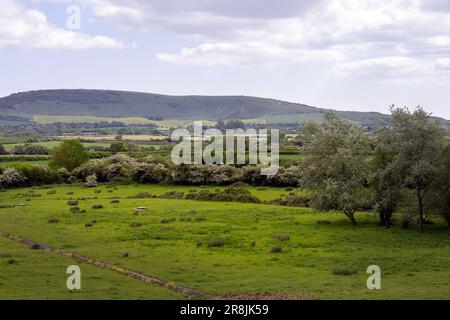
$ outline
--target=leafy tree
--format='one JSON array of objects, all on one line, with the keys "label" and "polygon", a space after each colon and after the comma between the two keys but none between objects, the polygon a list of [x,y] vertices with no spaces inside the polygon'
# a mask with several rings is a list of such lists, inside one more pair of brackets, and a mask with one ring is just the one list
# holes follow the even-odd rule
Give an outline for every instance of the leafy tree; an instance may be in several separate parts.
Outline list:
[{"label": "leafy tree", "polygon": [[49,164],[52,168],[65,168],[70,171],[74,170],[76,168],[89,160],[89,155],[87,151],[81,143],[77,140],[66,140],[52,150],[50,159]]},{"label": "leafy tree", "polygon": [[0,145],[0,155],[7,155],[8,153],[5,149],[3,145]]},{"label": "leafy tree", "polygon": [[450,236],[450,145],[448,142],[442,149],[440,156],[439,170],[439,174],[434,181],[432,185],[432,194],[430,198],[430,206],[436,209],[438,213],[440,213],[448,225],[448,233]]},{"label": "leafy tree", "polygon": [[402,180],[402,176],[396,161],[394,161],[395,153],[392,142],[392,133],[390,129],[385,129],[377,133],[376,143],[377,142],[374,156],[371,163],[372,167],[370,179],[370,184],[373,190],[375,210],[379,213],[380,222],[379,224],[388,228],[391,226],[391,218],[398,205],[401,196]]},{"label": "leafy tree", "polygon": [[321,210],[337,210],[343,212],[354,226],[356,224],[355,213],[361,204],[361,197],[368,170],[367,156],[368,152],[368,138],[359,127],[339,118],[332,112],[325,114],[324,122],[320,125],[309,121],[302,129],[302,138],[305,143],[303,149],[304,157],[301,163],[301,182],[304,187],[310,188],[315,192],[311,203],[312,207]]},{"label": "leafy tree", "polygon": [[425,196],[434,179],[439,175],[439,153],[443,143],[444,131],[440,124],[432,120],[429,114],[423,108],[417,107],[412,113],[406,108],[395,108],[391,107],[392,117],[392,123],[393,145],[396,151],[396,164],[401,171],[404,172],[404,181],[407,187],[415,190],[416,194],[417,203],[420,227],[422,231],[424,230],[425,216],[424,204]]},{"label": "leafy tree", "polygon": [[112,152],[123,152],[127,151],[127,146],[122,142],[113,142],[112,144],[111,142],[110,148]]}]

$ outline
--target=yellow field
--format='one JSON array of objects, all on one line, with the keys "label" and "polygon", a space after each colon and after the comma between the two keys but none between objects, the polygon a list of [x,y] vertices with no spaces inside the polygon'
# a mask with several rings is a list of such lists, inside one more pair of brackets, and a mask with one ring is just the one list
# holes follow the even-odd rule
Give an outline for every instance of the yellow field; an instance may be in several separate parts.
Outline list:
[{"label": "yellow field", "polygon": [[[154,124],[163,129],[175,128],[179,127],[183,127],[187,126],[191,124],[193,120],[179,119],[171,119],[158,121],[152,120],[147,119],[143,117],[105,117],[89,116],[67,115],[35,115],[33,118],[34,121],[38,123],[45,124],[57,122],[72,123],[81,122],[90,123],[107,122],[111,122],[115,121],[120,122],[127,124]],[[208,120],[198,120],[203,122],[203,125],[213,126],[217,122]]]},{"label": "yellow field", "polygon": [[[57,136],[56,138],[61,140],[76,139],[94,141],[111,141],[116,140],[116,135],[71,135],[69,136]],[[154,141],[163,140],[167,138],[167,136],[157,135],[121,135],[121,139],[117,141]]]}]

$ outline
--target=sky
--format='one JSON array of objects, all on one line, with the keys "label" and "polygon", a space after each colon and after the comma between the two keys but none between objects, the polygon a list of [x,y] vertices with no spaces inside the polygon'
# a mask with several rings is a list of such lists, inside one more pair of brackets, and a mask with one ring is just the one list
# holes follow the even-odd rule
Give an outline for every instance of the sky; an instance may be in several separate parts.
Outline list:
[{"label": "sky", "polygon": [[414,107],[420,105],[435,115],[450,118],[450,0],[319,0],[313,1],[291,0],[89,0],[0,0],[0,96],[29,90],[78,88],[126,90],[179,95],[191,94],[206,95],[246,95],[272,98],[341,110],[377,111],[388,113],[390,105]]}]

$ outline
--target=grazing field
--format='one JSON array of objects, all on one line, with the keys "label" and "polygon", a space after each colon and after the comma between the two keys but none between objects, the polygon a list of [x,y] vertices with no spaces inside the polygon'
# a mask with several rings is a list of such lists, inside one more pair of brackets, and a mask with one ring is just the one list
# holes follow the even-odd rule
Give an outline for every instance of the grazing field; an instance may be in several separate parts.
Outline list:
[{"label": "grazing field", "polygon": [[35,161],[0,161],[0,167],[7,167],[19,164],[30,165],[44,165],[48,164],[48,161],[46,160],[39,160]]},{"label": "grazing field", "polygon": [[[33,120],[38,123],[45,124],[58,122],[73,123],[88,123],[111,122],[121,122],[128,125],[153,124],[161,128],[174,128],[188,125],[193,121],[186,119],[177,119],[155,120],[150,120],[144,117],[108,117],[90,116],[68,115],[34,115]],[[203,120],[205,125],[213,125],[217,122],[208,120]]]},{"label": "grazing field", "polygon": [[70,139],[83,139],[90,140],[98,142],[103,141],[124,141],[145,142],[156,141],[161,140],[165,140],[168,136],[158,135],[120,135],[120,140],[116,139],[117,135],[105,135],[81,136],[72,135],[68,136],[57,136],[56,138],[61,140]]},{"label": "grazing field", "polygon": [[[201,187],[185,186],[131,185],[103,186],[85,188],[77,186],[57,186],[45,188],[12,189],[0,193],[0,230],[33,241],[105,261],[120,267],[138,271],[165,281],[201,291],[204,298],[263,295],[275,298],[302,299],[377,299],[384,298],[429,299],[450,297],[450,238],[446,233],[446,226],[438,217],[423,235],[416,228],[408,229],[392,228],[388,230],[378,227],[376,217],[369,213],[358,213],[359,225],[353,228],[342,215],[335,213],[318,213],[306,208],[283,207],[265,204],[252,204],[132,197],[144,192],[160,195],[168,191],[187,191]],[[12,240],[0,238],[0,299],[19,298],[96,298],[100,299],[119,298],[157,299],[182,298],[179,293],[123,275],[40,250],[32,250]],[[82,291],[71,293],[65,288],[65,268],[72,264],[80,265],[82,272]],[[366,286],[366,268],[372,264],[379,265],[382,271],[382,290],[368,290]],[[269,200],[290,192],[282,188],[250,188],[251,193],[262,200]],[[67,204],[67,200],[78,200],[77,211]],[[146,207],[144,211],[136,211],[136,207]],[[94,204],[104,208],[93,209]]]}]

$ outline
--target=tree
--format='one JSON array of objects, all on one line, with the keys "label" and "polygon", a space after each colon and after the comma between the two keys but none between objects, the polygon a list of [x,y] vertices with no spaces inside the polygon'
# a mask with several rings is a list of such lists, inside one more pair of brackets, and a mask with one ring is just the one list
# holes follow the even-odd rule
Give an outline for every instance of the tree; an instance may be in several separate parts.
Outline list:
[{"label": "tree", "polygon": [[8,153],[5,149],[3,145],[0,144],[0,155],[7,155]]},{"label": "tree", "polygon": [[127,146],[122,142],[112,142],[110,146],[111,151],[116,153],[120,152],[124,152],[127,151]]},{"label": "tree", "polygon": [[395,160],[394,162],[395,152],[392,142],[392,134],[391,130],[386,128],[379,132],[378,132],[376,140],[376,148],[374,156],[371,162],[372,167],[370,179],[370,184],[373,190],[374,209],[379,213],[380,222],[380,226],[384,226],[388,228],[391,226],[391,218],[398,205],[401,196],[402,180],[402,175]]},{"label": "tree", "polygon": [[314,191],[314,196],[311,203],[312,207],[321,210],[335,210],[343,212],[353,225],[357,224],[354,214],[360,207],[362,200],[361,196],[368,171],[368,144],[367,137],[359,127],[339,118],[332,112],[325,114],[324,123],[320,124],[309,122],[302,128],[302,140],[306,143],[303,147],[304,157],[301,163],[301,185]]},{"label": "tree", "polygon": [[430,207],[435,208],[439,214],[441,214],[444,219],[448,225],[448,233],[450,236],[450,145],[448,142],[442,149],[440,156],[439,170],[439,174],[434,181],[431,188],[432,192],[430,202]]},{"label": "tree", "polygon": [[404,174],[404,182],[407,187],[415,190],[416,195],[420,229],[424,231],[425,216],[424,205],[425,196],[430,186],[439,173],[439,153],[443,143],[444,131],[440,124],[432,120],[429,114],[422,107],[417,107],[412,113],[406,108],[392,108],[392,123],[393,145],[396,151],[396,165]]},{"label": "tree", "polygon": [[70,171],[74,170],[76,168],[89,160],[89,155],[87,151],[83,146],[78,140],[66,140],[52,150],[49,165],[53,168],[59,169],[60,168],[65,168]]}]

